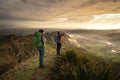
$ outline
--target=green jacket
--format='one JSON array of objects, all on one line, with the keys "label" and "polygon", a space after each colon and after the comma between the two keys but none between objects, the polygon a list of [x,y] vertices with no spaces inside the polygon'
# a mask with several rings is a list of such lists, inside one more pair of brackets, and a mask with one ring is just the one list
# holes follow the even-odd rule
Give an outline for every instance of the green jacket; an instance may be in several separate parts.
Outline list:
[{"label": "green jacket", "polygon": [[34,35],[33,42],[34,40],[34,45],[38,48],[43,48],[44,47],[44,43],[42,33],[38,32],[35,32]]}]

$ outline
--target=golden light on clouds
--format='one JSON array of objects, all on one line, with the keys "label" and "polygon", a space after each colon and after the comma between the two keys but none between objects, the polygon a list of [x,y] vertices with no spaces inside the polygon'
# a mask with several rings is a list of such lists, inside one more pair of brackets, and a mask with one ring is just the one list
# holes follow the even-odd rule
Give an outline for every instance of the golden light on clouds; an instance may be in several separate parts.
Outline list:
[{"label": "golden light on clouds", "polygon": [[55,28],[74,29],[120,29],[119,25],[120,19],[120,8],[119,10],[120,5],[120,1],[113,2],[112,0],[108,0],[107,2],[99,0],[0,0],[0,27],[10,27],[8,28],[14,27],[25,28],[23,27],[30,28]]},{"label": "golden light on clouds", "polygon": [[59,22],[63,22],[68,20],[68,18],[56,18],[52,20],[55,20],[53,21]]}]

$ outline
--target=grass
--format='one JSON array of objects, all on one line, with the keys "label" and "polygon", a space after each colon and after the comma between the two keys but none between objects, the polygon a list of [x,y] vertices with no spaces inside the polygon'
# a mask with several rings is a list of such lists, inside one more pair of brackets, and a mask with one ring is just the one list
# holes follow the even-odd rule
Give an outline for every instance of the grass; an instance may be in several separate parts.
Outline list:
[{"label": "grass", "polygon": [[[27,60],[26,60],[23,62],[15,66],[14,67],[14,68],[6,72],[2,75],[0,76],[0,80],[29,80],[33,78],[35,72],[39,65],[38,62],[39,64],[38,58],[38,54],[37,56],[36,53],[35,53],[36,54],[34,55],[31,54],[30,56],[34,56],[32,57],[31,57]],[[40,74],[36,73],[41,76],[36,76],[38,80],[43,78],[44,74],[47,74],[49,69],[52,67],[53,67],[54,63],[52,63],[54,62],[50,63],[46,61],[50,61],[54,58],[50,57],[52,58],[49,58],[51,60],[46,60],[49,59],[47,58],[53,55],[53,53],[57,52],[55,50],[55,49],[48,44],[46,44],[46,48],[45,59],[45,63],[48,63],[49,65],[49,67],[42,70],[42,75],[41,73],[41,69],[40,72],[39,70]],[[32,49],[33,46],[31,46],[27,44],[28,45],[25,45],[21,48],[25,50],[23,51],[27,51],[24,53],[28,53],[28,54],[25,55],[29,56],[29,54],[29,50],[31,53],[33,52],[31,51],[39,53],[38,52],[37,50],[34,51],[34,48]]]},{"label": "grass", "polygon": [[69,51],[67,51],[66,54],[58,59],[57,59],[55,68],[52,70],[54,75],[54,76],[51,77],[51,80],[120,80],[120,63],[116,63],[102,60],[102,59],[95,57],[89,56],[91,55],[86,55],[85,53],[81,53],[77,51],[71,50]]},{"label": "grass", "polygon": [[[7,80],[5,79],[10,80],[8,79],[13,80],[29,80],[29,79],[34,72],[34,68],[35,70],[37,65],[38,67],[38,65],[35,61],[35,64],[30,63],[32,62],[26,62],[28,63],[24,64],[25,66],[20,65],[27,61],[36,55],[37,55],[38,51],[37,50],[33,44],[33,38],[32,40],[33,36],[32,35],[28,36],[30,35],[22,36],[9,35],[7,36],[0,37],[1,38],[0,43],[1,43],[0,50],[0,80],[3,79],[1,80]],[[56,45],[54,41],[53,39],[52,41],[53,37],[51,33],[47,38],[46,36],[47,40],[45,45],[46,49],[45,58],[46,58],[53,53],[56,53]],[[64,49],[70,45],[68,41],[66,41],[65,44],[67,44],[64,48]],[[63,49],[62,51],[64,51]],[[29,63],[31,64],[28,64]],[[2,75],[2,78],[1,77]]]},{"label": "grass", "polygon": [[0,80],[30,80],[35,70],[38,66],[38,60],[37,56],[32,57],[34,58],[29,59],[22,63],[16,66],[15,67],[4,74],[2,75],[1,76]]},{"label": "grass", "polygon": [[1,67],[0,72],[0,74],[2,74],[15,66],[28,59],[35,55],[37,52],[37,51],[34,46],[32,40],[32,36],[20,36],[22,37],[13,35],[12,36],[10,35],[6,36],[1,37],[0,35],[1,39],[0,45],[1,43],[0,50],[0,69]]}]

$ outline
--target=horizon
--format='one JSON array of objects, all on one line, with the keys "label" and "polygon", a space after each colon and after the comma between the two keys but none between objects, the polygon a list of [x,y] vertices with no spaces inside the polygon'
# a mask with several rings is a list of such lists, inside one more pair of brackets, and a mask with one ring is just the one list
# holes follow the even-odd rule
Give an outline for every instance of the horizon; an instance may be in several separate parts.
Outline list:
[{"label": "horizon", "polygon": [[80,31],[78,32],[85,31],[107,31],[105,32],[110,31],[112,31],[110,32],[115,31],[120,32],[120,29],[109,29],[105,30],[97,29],[63,29],[59,28],[61,29],[55,28],[50,29],[52,28],[3,28],[1,29],[0,30],[0,35],[27,35],[34,34],[34,32],[39,31],[37,30],[42,29],[46,32],[44,33],[49,32],[60,31],[68,33],[72,31],[72,32],[77,31],[77,32]]}]

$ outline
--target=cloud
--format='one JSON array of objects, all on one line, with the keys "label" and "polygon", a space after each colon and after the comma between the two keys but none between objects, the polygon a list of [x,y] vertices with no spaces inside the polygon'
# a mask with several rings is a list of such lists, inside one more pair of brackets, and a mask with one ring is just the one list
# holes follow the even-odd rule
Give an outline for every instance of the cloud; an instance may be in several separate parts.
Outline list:
[{"label": "cloud", "polygon": [[7,19],[12,19],[10,20],[14,19],[13,20],[15,19],[20,20],[24,19],[22,20],[41,20],[49,18],[53,16],[54,13],[55,15],[58,11],[56,7],[57,7],[57,4],[54,3],[57,3],[57,0],[53,1],[55,0],[49,0],[51,1],[47,0],[0,0],[1,4],[0,2],[0,18],[4,20]]},{"label": "cloud", "polygon": [[94,22],[99,23],[99,22],[103,23],[108,22],[119,22],[120,20],[120,13],[112,14],[114,13],[110,14],[103,14],[97,15],[93,15],[93,19],[89,22]]},{"label": "cloud", "polygon": [[[114,8],[119,7],[119,4],[115,3],[113,4],[111,3],[107,3],[108,5],[105,4],[101,2],[101,3],[96,4],[95,5],[96,1],[102,1],[100,0],[95,0],[95,1],[91,0],[0,0],[0,22],[2,23],[15,25],[28,26],[35,26],[33,25],[42,26],[63,26],[63,25],[68,27],[71,26],[78,26],[79,28],[80,24],[85,23],[89,22],[88,23],[92,20],[93,20],[97,22],[102,19],[107,17],[105,15],[105,17],[101,15],[100,19],[97,19],[100,17],[96,16],[92,16],[94,15],[107,13],[107,12],[109,13],[113,11],[118,12],[120,12],[120,8],[118,11],[114,10]],[[116,19],[116,18],[114,18],[114,22]],[[112,4],[112,9],[111,7],[111,4]],[[119,19],[119,18],[117,19],[118,21]],[[111,19],[113,19],[112,17]],[[32,21],[34,22],[31,22]]]},{"label": "cloud", "polygon": [[9,28],[13,26],[10,25],[2,24],[0,26],[1,29],[5,28]]},{"label": "cloud", "polygon": [[78,0],[73,0],[75,1],[71,0],[0,0],[0,16],[1,20],[16,20],[14,19],[19,20],[23,20],[21,19],[26,20],[48,20],[54,18],[61,17],[59,16],[64,16],[64,14],[72,12],[73,10],[72,6],[77,5],[75,4],[82,1]]}]

